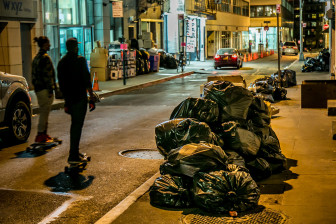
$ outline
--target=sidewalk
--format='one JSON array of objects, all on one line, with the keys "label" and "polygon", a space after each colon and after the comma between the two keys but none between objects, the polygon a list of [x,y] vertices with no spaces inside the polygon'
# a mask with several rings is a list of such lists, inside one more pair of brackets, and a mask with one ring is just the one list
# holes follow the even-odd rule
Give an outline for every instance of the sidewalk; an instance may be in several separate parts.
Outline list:
[{"label": "sidewalk", "polygon": [[[160,68],[159,72],[150,72],[152,73],[137,76],[126,79],[126,85],[124,85],[122,79],[114,80],[102,81],[98,82],[100,90],[96,92],[101,98],[106,97],[113,95],[120,94],[137,89],[143,88],[173,79],[179,78],[193,74],[194,70],[204,69],[205,66],[212,65],[212,60],[207,60],[203,62],[197,61],[192,61],[185,66],[185,71],[182,73],[180,68],[178,74],[176,69],[166,69]],[[34,91],[29,91],[32,101],[33,114],[38,113],[38,105],[36,96]],[[52,106],[52,110],[63,108],[64,104],[64,101],[55,99]]]},{"label": "sidewalk", "polygon": [[[157,224],[188,223],[300,223],[308,224],[323,223],[336,223],[336,145],[331,136],[331,123],[335,118],[327,116],[327,109],[301,109],[301,84],[303,80],[319,79],[324,80],[330,79],[329,73],[323,72],[301,73],[302,62],[297,61],[291,68],[297,72],[297,81],[298,85],[287,89],[288,100],[280,101],[274,105],[280,109],[280,114],[273,118],[271,124],[280,141],[283,154],[288,158],[288,170],[279,174],[275,174],[265,180],[258,182],[262,193],[259,202],[260,210],[235,218],[220,216],[206,216],[196,209],[175,209],[159,208],[151,206],[148,192],[141,194],[136,197],[132,194],[103,217],[96,223],[133,224],[144,224],[153,223]],[[147,190],[154,179],[153,177],[147,184]],[[135,201],[135,203],[124,204],[127,201]],[[143,190],[144,186],[138,188]]]}]

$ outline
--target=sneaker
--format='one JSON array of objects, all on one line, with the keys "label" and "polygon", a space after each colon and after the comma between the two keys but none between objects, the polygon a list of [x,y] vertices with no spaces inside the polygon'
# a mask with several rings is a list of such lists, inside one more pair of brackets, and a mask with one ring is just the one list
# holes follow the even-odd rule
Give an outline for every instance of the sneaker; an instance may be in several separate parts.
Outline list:
[{"label": "sneaker", "polygon": [[35,139],[35,142],[40,143],[48,141],[48,139],[46,135],[42,133],[41,133],[37,135]]}]

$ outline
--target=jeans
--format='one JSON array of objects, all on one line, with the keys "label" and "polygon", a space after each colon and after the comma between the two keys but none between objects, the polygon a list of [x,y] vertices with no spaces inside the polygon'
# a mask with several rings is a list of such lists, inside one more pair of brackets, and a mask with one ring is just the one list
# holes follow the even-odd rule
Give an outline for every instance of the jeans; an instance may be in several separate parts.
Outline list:
[{"label": "jeans", "polygon": [[51,97],[49,97],[49,91],[46,89],[36,92],[39,108],[39,114],[38,131],[39,133],[46,132],[48,127],[48,118],[54,98],[54,97],[53,93]]},{"label": "jeans", "polygon": [[88,105],[87,106],[88,102],[87,99],[83,99],[79,101],[68,106],[71,117],[70,138],[70,145],[69,160],[78,160],[79,158],[79,146],[82,130],[83,127],[86,114]]}]

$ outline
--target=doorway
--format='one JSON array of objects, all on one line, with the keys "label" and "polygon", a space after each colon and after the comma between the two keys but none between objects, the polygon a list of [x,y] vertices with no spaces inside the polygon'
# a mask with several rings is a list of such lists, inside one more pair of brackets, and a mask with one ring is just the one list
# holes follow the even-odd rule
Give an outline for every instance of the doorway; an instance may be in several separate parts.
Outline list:
[{"label": "doorway", "polygon": [[31,66],[32,62],[32,55],[31,36],[31,29],[33,25],[34,24],[26,23],[20,23],[21,44],[22,67],[22,74],[26,79],[30,88],[32,88]]}]

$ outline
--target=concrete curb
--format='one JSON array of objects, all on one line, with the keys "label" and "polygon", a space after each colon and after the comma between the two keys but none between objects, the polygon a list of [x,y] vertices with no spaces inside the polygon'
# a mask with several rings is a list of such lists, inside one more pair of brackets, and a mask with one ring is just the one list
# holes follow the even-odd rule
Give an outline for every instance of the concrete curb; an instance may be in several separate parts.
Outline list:
[{"label": "concrete curb", "polygon": [[136,202],[138,198],[139,198],[147,192],[154,182],[160,175],[160,174],[161,173],[157,172],[149,179],[134,191],[117,205],[113,208],[96,222],[94,223],[97,224],[109,224],[116,220],[119,216],[129,208],[132,204]]},{"label": "concrete curb", "polygon": [[[110,92],[102,93],[100,94],[98,91],[98,95],[101,97],[109,97],[109,96],[121,94],[126,93],[131,91],[148,87],[159,84],[164,82],[169,81],[173,79],[182,78],[186,76],[188,76],[194,73],[194,71],[190,71],[190,72],[183,73],[175,76],[167,77],[160,79],[132,86],[111,91]],[[52,110],[56,110],[61,109],[64,107],[64,102],[59,102],[61,103],[56,103],[52,105]],[[39,113],[39,109],[38,107],[34,107],[32,111],[33,111],[33,114],[37,114]]]}]

